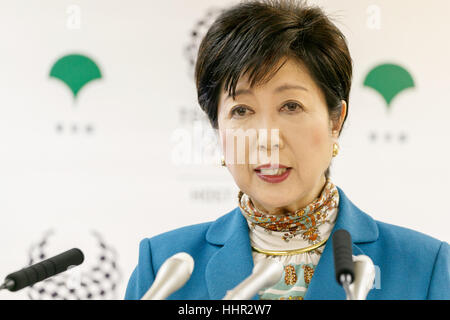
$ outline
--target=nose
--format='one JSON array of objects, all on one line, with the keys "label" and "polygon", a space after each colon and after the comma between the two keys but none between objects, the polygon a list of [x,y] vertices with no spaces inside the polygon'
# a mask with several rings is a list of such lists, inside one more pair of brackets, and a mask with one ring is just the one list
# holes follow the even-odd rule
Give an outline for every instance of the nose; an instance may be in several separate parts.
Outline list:
[{"label": "nose", "polygon": [[[265,150],[270,151],[278,149],[280,149],[280,144],[278,143],[273,144],[269,143],[267,143],[264,141],[260,141],[258,145],[258,150],[261,151]],[[268,148],[266,147],[269,146]]]},{"label": "nose", "polygon": [[258,131],[258,150],[259,152],[263,151],[267,152],[278,151],[284,148],[284,140],[281,133],[280,129],[277,127],[272,127],[270,128],[260,128]]},{"label": "nose", "polygon": [[262,120],[259,127],[258,132],[258,151],[265,150],[270,151],[280,149],[282,149],[284,145],[283,138],[281,132],[280,127],[274,118],[274,117],[267,115]]},{"label": "nose", "polygon": [[[282,149],[284,145],[283,140],[279,133],[279,129],[273,128],[269,130],[265,129],[260,129],[258,136],[258,144],[257,157],[260,161],[256,163],[279,163],[280,159],[280,149]],[[267,139],[268,136],[271,139]]]}]

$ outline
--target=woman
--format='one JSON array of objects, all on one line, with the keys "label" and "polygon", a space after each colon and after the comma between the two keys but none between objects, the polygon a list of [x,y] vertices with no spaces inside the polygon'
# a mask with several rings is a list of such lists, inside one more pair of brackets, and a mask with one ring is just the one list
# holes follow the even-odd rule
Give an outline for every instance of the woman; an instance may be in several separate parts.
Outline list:
[{"label": "woman", "polygon": [[[275,285],[258,293],[253,299],[345,299],[345,292],[335,280],[331,236],[335,230],[345,229],[352,235],[353,255],[365,254],[371,258],[377,269],[377,285],[369,293],[367,299],[450,299],[450,257],[448,244],[418,232],[376,221],[356,207],[342,190],[330,180],[330,165],[332,158],[338,155],[338,139],[347,116],[352,73],[352,62],[344,36],[319,8],[292,1],[253,1],[239,4],[222,13],[210,28],[200,46],[196,67],[196,80],[199,104],[208,116],[213,127],[218,132],[225,156],[221,162],[230,172],[239,188],[237,207],[215,221],[182,228],[140,241],[139,264],[130,277],[125,299],[140,299],[150,287],[159,268],[166,259],[178,252],[187,252],[195,259],[195,266],[192,276],[185,286],[171,295],[169,299],[220,299],[250,274],[254,265],[265,259],[277,259],[284,264],[284,275]],[[244,148],[234,149],[235,137],[244,132]]]}]

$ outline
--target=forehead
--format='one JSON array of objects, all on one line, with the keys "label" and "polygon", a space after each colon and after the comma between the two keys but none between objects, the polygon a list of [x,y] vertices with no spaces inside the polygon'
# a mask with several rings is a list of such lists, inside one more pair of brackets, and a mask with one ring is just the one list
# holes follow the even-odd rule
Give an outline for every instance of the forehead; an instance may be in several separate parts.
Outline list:
[{"label": "forehead", "polygon": [[[263,82],[260,84],[256,84],[256,88],[250,88],[250,83],[248,74],[242,75],[239,79],[236,86],[236,92],[244,90],[260,89],[263,91],[288,83],[291,85],[298,85],[304,87],[309,91],[317,90],[318,89],[307,68],[302,62],[297,59],[289,58],[285,58],[280,61],[274,69],[277,70],[267,82]],[[227,102],[233,101],[233,100],[223,85],[218,102],[221,104]]]}]

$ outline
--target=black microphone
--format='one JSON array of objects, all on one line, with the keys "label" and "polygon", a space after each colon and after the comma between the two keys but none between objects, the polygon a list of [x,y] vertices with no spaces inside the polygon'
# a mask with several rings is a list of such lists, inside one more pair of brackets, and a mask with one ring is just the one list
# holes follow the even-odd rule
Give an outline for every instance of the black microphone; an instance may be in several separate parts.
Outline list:
[{"label": "black microphone", "polygon": [[14,292],[43,280],[67,270],[70,267],[80,265],[84,260],[84,256],[81,250],[77,248],[73,248],[58,255],[17,271],[6,276],[4,283],[0,285],[0,289],[7,289]]},{"label": "black microphone", "polygon": [[335,273],[337,282],[343,286],[348,298],[349,296],[352,300],[352,295],[349,288],[355,277],[354,272],[354,265],[352,257],[352,245],[351,236],[347,230],[341,229],[336,231],[333,235],[333,249],[335,269]]}]

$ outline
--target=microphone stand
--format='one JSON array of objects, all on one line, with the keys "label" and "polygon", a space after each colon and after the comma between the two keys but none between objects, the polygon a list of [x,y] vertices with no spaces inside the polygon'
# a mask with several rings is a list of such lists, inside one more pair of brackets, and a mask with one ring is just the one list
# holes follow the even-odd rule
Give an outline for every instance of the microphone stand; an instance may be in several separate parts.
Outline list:
[{"label": "microphone stand", "polygon": [[354,300],[352,291],[350,288],[350,286],[352,282],[351,276],[348,274],[341,274],[340,278],[340,282],[343,287],[346,294],[347,300]]}]

